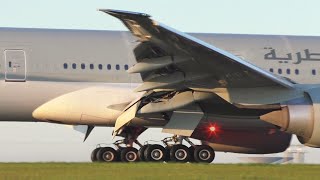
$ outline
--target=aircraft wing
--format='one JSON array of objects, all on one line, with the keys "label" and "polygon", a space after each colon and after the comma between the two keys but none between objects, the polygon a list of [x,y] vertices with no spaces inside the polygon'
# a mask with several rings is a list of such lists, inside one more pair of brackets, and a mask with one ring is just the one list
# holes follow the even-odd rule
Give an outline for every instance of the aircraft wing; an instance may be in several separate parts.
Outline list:
[{"label": "aircraft wing", "polygon": [[197,125],[203,117],[203,109],[199,107],[199,102],[213,98],[213,93],[208,93],[210,89],[219,88],[239,88],[254,88],[277,87],[285,90],[293,88],[293,84],[289,81],[276,76],[255,66],[244,60],[228,52],[200,40],[185,33],[180,32],[155,21],[151,19],[149,15],[140,13],[112,10],[100,10],[121,20],[134,36],[138,38],[139,43],[134,50],[137,63],[127,71],[130,73],[140,73],[144,83],[135,90],[138,91],[147,91],[146,94],[123,111],[121,116],[117,120],[114,135],[120,134],[123,129],[129,124],[132,119],[147,114],[157,113],[169,115],[171,117],[165,117],[169,122],[162,131],[186,136],[190,136]]},{"label": "aircraft wing", "polygon": [[292,88],[293,84],[286,79],[281,78],[261,69],[242,59],[232,54],[189,35],[166,26],[151,19],[149,15],[141,13],[130,12],[114,10],[102,10],[102,11],[120,19],[131,32],[135,36],[142,42],[134,49],[137,61],[136,65],[129,69],[129,73],[141,73],[144,83],[135,90],[140,91],[159,89],[183,89],[187,88],[191,89],[196,88],[248,88],[272,86],[280,86],[286,88]]}]

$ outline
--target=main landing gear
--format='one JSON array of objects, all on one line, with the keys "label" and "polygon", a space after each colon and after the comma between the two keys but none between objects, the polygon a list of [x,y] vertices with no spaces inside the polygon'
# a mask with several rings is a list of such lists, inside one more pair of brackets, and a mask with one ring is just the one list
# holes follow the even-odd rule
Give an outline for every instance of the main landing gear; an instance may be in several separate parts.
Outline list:
[{"label": "main landing gear", "polygon": [[139,161],[138,151],[136,148],[132,147],[123,147],[119,145],[124,144],[124,140],[118,140],[120,141],[116,141],[114,144],[116,147],[116,149],[111,147],[101,147],[99,144],[98,147],[94,150],[93,150],[91,154],[91,158],[92,162],[120,162],[118,161],[125,162],[135,162]]},{"label": "main landing gear", "polygon": [[[157,144],[149,144],[141,145],[137,140],[133,141],[141,147],[138,151],[136,148],[132,147],[132,143],[128,144],[126,139],[117,141],[114,144],[116,148],[108,147],[98,147],[92,152],[91,157],[92,162],[136,162],[140,161],[145,162],[177,162],[182,163],[187,162],[210,163],[214,160],[215,156],[215,152],[210,146],[206,145],[194,145],[187,137],[177,136],[173,136],[162,140],[164,146]],[[182,144],[183,139],[184,140],[191,145],[188,147]],[[127,145],[124,147],[120,145]]]}]

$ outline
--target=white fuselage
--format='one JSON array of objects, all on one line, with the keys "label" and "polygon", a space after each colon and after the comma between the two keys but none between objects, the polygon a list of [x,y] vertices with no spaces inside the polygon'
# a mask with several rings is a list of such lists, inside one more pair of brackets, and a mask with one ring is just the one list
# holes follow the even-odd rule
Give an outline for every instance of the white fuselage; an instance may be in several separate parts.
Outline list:
[{"label": "white fuselage", "polygon": [[[63,104],[68,101],[62,97],[70,98],[66,106],[60,106],[55,111],[64,110],[70,114],[61,114],[61,118],[65,117],[64,123],[75,124],[85,124],[90,121],[94,124],[111,126],[120,112],[107,109],[108,105],[132,101],[138,94],[131,92],[141,81],[139,74],[127,74],[125,70],[136,62],[132,49],[138,44],[128,32],[104,31],[67,30],[29,29],[0,28],[0,58],[0,121],[37,121],[32,114],[37,108],[53,99],[60,97],[59,103]],[[319,84],[320,62],[320,37],[244,35],[216,34],[191,34],[194,36],[240,57],[265,70],[290,79],[295,82],[302,84]],[[72,109],[76,109],[79,121],[67,121],[68,117],[72,116]],[[91,97],[90,94],[99,94]]]}]

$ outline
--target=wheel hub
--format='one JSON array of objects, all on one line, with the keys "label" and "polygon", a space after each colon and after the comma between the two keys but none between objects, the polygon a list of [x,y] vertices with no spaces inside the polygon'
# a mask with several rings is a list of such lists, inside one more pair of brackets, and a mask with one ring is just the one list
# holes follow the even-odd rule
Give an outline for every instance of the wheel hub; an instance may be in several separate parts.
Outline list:
[{"label": "wheel hub", "polygon": [[208,160],[210,157],[210,152],[208,150],[204,149],[200,151],[199,154],[199,158],[204,161]]},{"label": "wheel hub", "polygon": [[160,160],[163,156],[163,152],[159,149],[155,149],[151,151],[151,155],[152,159],[156,160]]},{"label": "wheel hub", "polygon": [[131,151],[126,154],[126,159],[130,162],[132,162],[136,160],[137,158],[137,154]]},{"label": "wheel hub", "polygon": [[176,159],[180,160],[184,160],[187,156],[187,152],[183,149],[178,149],[175,153],[175,155]]},{"label": "wheel hub", "polygon": [[109,162],[113,160],[114,158],[114,154],[111,152],[105,152],[103,158],[106,162]]}]

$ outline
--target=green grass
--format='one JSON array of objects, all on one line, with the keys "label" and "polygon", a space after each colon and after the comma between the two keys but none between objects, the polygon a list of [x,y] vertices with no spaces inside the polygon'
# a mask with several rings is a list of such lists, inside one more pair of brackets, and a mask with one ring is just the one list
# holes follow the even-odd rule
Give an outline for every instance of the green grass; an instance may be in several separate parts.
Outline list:
[{"label": "green grass", "polygon": [[84,179],[123,179],[160,179],[164,180],[169,179],[251,179],[300,179],[320,179],[320,165],[260,165],[248,164],[237,165],[215,164],[187,164],[143,163],[130,164],[116,163],[111,164],[101,163],[0,163],[0,180],[23,179],[34,180],[41,179],[48,180],[53,179],[57,180]]}]

